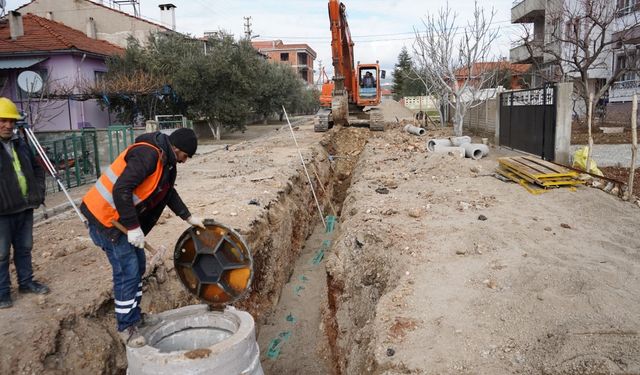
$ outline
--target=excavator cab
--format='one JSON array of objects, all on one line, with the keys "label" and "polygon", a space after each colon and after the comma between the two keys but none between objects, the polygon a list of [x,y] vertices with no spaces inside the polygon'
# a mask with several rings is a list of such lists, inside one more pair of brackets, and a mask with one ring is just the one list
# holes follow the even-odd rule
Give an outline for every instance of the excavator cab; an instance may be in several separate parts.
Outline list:
[{"label": "excavator cab", "polygon": [[357,81],[358,87],[353,90],[356,95],[356,102],[358,106],[377,106],[380,102],[380,78],[384,79],[385,72],[381,71],[378,64],[359,64],[356,71]]}]

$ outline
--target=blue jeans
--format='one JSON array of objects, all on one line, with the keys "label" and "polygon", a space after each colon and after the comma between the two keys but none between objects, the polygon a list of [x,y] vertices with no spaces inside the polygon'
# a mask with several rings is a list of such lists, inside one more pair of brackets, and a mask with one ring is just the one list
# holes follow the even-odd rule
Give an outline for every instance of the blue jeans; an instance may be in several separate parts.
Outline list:
[{"label": "blue jeans", "polygon": [[33,209],[29,209],[24,211],[14,214],[0,216],[0,297],[4,297],[10,295],[10,275],[9,271],[10,253],[11,245],[14,250],[13,258],[17,273],[17,277],[19,286],[23,286],[31,282],[33,278],[32,261],[31,253],[33,245]]},{"label": "blue jeans", "polygon": [[122,331],[129,327],[138,323],[141,319],[141,312],[140,305],[142,297],[142,277],[145,272],[146,262],[144,250],[135,247],[128,242],[126,235],[121,235],[114,243],[100,232],[95,226],[90,224],[89,229],[90,235],[94,243],[101,248],[105,252],[112,267],[113,283],[113,290],[118,331]]}]

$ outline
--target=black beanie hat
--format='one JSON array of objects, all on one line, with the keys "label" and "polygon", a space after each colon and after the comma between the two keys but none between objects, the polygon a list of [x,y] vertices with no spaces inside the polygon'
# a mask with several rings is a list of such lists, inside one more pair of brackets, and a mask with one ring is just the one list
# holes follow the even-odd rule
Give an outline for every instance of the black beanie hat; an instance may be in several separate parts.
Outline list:
[{"label": "black beanie hat", "polygon": [[169,135],[169,137],[171,144],[191,157],[195,154],[197,147],[197,138],[195,133],[192,129],[186,128],[179,128]]}]

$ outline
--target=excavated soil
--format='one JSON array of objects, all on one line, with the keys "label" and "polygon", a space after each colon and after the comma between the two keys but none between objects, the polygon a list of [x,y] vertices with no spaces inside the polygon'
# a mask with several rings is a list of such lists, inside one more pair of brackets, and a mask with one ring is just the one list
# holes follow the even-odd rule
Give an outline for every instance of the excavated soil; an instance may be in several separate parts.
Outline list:
[{"label": "excavated soil", "polygon": [[424,141],[394,128],[370,138],[355,169],[343,208],[340,235],[328,260],[331,299],[335,301],[335,321],[338,334],[335,349],[341,374],[640,374],[640,238],[640,209],[599,190],[583,187],[574,192],[560,188],[535,197],[516,184],[503,182],[493,177],[497,157],[505,154],[493,148],[491,156],[478,162],[441,154],[425,153]]},{"label": "excavated soil", "polygon": [[[493,178],[497,157],[509,154],[492,147],[490,157],[478,161],[425,152],[426,139],[448,135],[448,130],[430,131],[426,137],[410,136],[401,130],[402,119],[411,115],[391,101],[382,104],[388,124],[385,133],[373,133],[365,128],[334,129],[326,134],[314,133],[311,125],[301,125],[296,134],[324,214],[338,213],[340,224],[325,258],[326,285],[318,285],[319,297],[295,312],[298,317],[310,308],[318,328],[308,323],[295,333],[320,338],[318,348],[295,348],[323,359],[328,367],[317,366],[313,369],[341,374],[640,374],[640,237],[640,209],[597,189],[581,187],[575,192],[560,188],[535,197],[519,186]],[[287,315],[279,303],[292,291],[286,285],[307,271],[309,250],[317,248],[319,215],[291,135],[282,129],[267,136],[198,157],[179,167],[178,191],[194,214],[213,218],[240,231],[253,250],[256,265],[253,291],[237,308],[248,310],[268,338],[266,326]],[[92,244],[78,219],[66,213],[36,227],[34,258],[37,278],[51,285],[52,293],[44,297],[14,294],[15,307],[0,311],[0,374],[122,374],[126,367],[124,350],[115,333],[110,268],[104,254]],[[168,212],[149,237],[151,244],[169,246],[163,267],[145,282],[144,311],[156,312],[199,302],[187,294],[177,280],[170,258],[171,247],[187,225]],[[277,364],[265,364],[266,374],[305,373],[296,357],[283,355]]]}]

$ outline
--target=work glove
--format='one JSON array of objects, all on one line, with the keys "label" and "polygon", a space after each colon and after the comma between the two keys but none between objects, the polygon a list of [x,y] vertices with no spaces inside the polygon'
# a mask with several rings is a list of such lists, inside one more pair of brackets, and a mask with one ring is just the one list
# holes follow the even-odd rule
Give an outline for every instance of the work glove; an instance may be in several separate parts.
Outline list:
[{"label": "work glove", "polygon": [[129,243],[138,248],[144,248],[145,242],[145,237],[143,232],[141,228],[139,226],[138,228],[130,230],[129,229],[127,233],[128,241]]},{"label": "work glove", "polygon": [[195,227],[200,227],[198,228],[206,229],[205,225],[204,224],[203,219],[195,216],[190,216],[187,220],[187,222],[191,225]]}]

